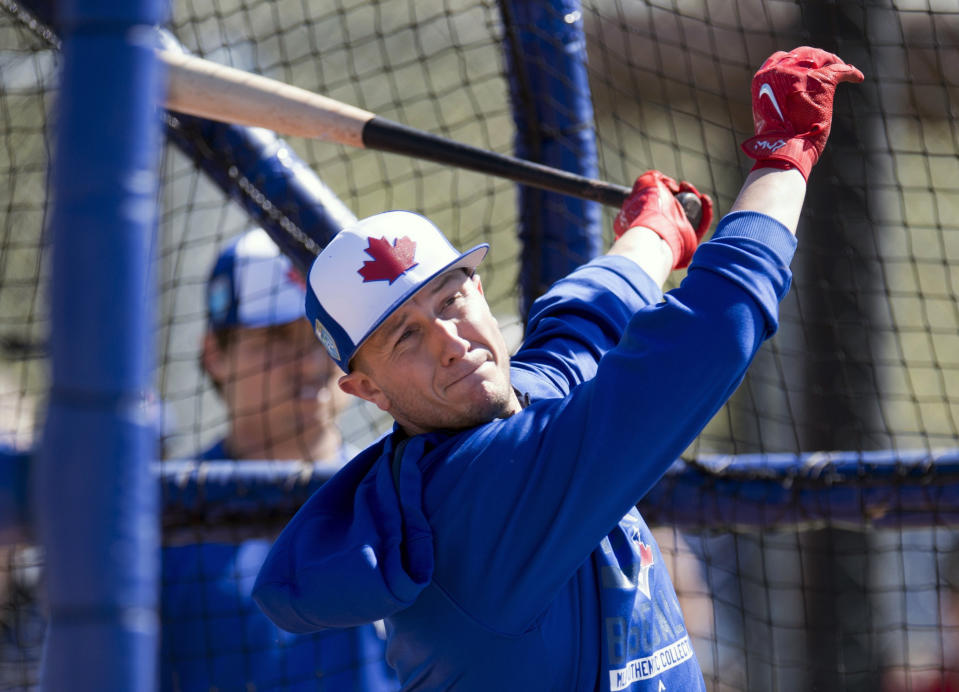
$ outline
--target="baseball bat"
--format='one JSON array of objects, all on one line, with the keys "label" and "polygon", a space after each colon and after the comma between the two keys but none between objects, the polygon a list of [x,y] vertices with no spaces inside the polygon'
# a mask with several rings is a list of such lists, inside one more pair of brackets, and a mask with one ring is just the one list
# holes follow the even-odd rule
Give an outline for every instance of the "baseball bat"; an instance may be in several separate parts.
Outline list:
[{"label": "baseball bat", "polygon": [[[461,143],[383,118],[363,109],[269,78],[171,50],[158,50],[158,55],[168,71],[168,85],[164,105],[170,110],[233,124],[265,128],[281,134],[329,141],[349,146],[399,154],[496,176],[534,187],[620,208],[630,192],[631,188],[589,178],[514,157],[500,154]],[[700,200],[691,193],[681,193],[678,197],[693,227],[698,226],[702,212]]]}]

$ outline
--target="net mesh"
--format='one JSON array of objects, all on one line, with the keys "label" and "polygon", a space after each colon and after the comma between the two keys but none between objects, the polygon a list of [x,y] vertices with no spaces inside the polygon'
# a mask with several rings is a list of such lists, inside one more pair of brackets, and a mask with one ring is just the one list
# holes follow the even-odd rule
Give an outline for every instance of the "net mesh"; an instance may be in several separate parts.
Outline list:
[{"label": "net mesh", "polygon": [[[740,389],[683,456],[883,450],[890,458],[957,447],[959,430],[959,83],[949,66],[959,61],[959,10],[948,0],[817,2],[732,0],[586,0],[578,16],[585,33],[601,178],[626,185],[649,167],[692,181],[712,195],[720,212],[729,208],[748,166],[738,144],[752,130],[748,83],[757,66],[773,51],[807,43],[832,50],[864,71],[866,83],[839,91],[830,145],[812,177],[800,231],[794,285],[782,308],[780,332],[763,347]],[[870,521],[767,527],[709,521],[707,530],[665,523],[658,531],[711,690],[920,689],[957,672],[956,533],[951,520],[933,506],[922,524],[877,528]],[[511,153],[515,134],[502,44],[511,28],[499,3],[470,0],[437,2],[191,0],[173,4],[168,28],[187,49],[202,57],[291,83],[421,129],[496,152]],[[47,179],[58,56],[55,36],[4,0],[0,23],[0,442],[18,448],[33,445],[44,408],[48,322],[45,298]],[[242,207],[178,148],[168,144],[163,152],[158,244],[157,390],[162,401],[164,458],[187,459],[228,434],[230,414],[200,364],[207,276],[220,248],[252,225]],[[433,219],[461,249],[487,241],[493,248],[482,269],[487,295],[514,345],[521,338],[516,186],[504,180],[388,154],[293,138],[286,142],[358,217],[393,208],[415,209]],[[0,565],[0,690],[33,686],[42,609],[30,600],[42,575],[42,556],[28,544],[4,548]],[[339,420],[345,441],[359,448],[387,429],[388,420],[370,407],[351,403]],[[947,482],[931,462],[926,473],[932,486]],[[248,524],[270,513],[251,504]],[[611,240],[611,210],[603,210],[606,241]],[[208,527],[201,516],[194,525],[198,544]],[[895,489],[897,476],[882,479]]]}]

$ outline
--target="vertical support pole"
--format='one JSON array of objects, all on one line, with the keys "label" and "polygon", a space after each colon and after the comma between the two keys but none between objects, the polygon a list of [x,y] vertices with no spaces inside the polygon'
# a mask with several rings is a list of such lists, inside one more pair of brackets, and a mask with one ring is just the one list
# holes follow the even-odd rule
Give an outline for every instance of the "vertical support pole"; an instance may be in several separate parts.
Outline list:
[{"label": "vertical support pole", "polygon": [[[801,451],[879,449],[888,445],[878,415],[881,396],[874,364],[870,325],[877,324],[874,287],[883,285],[875,264],[860,261],[854,248],[876,232],[875,219],[869,219],[868,180],[868,156],[876,135],[870,102],[876,97],[868,83],[838,92],[829,142],[810,179],[799,235],[804,249],[796,268],[798,299],[803,308],[806,327],[804,389],[799,432]],[[806,657],[816,664],[808,667],[806,689],[841,689],[851,692],[865,692],[880,688],[879,663],[875,658],[874,609],[868,590],[871,545],[868,533],[834,527],[803,533],[801,545],[805,584],[804,599],[807,622]],[[869,37],[862,28],[871,26],[869,4],[860,7],[823,0],[812,0],[802,5],[802,43],[830,50],[870,75]],[[854,97],[862,110],[854,113],[847,107]]]},{"label": "vertical support pole", "polygon": [[[579,0],[499,0],[505,29],[505,46],[512,108],[517,129],[515,150],[518,157],[588,177],[597,178],[597,158],[591,94],[588,81],[585,38]],[[555,281],[598,254],[602,246],[601,210],[597,203],[521,186],[519,191],[521,255],[521,311],[525,318],[532,302]]]},{"label": "vertical support pole", "polygon": [[154,299],[151,259],[155,233],[160,124],[157,106],[162,74],[154,55],[154,26],[161,21],[165,5],[157,0],[68,0],[57,5],[56,25],[62,39],[61,85],[56,114],[56,135],[52,173],[50,339],[51,390],[34,483],[40,541],[46,552],[46,593],[50,616],[41,679],[43,690],[102,690],[140,692],[154,689],[156,676],[158,563],[158,494],[149,467],[157,452],[156,414],[152,396]]}]

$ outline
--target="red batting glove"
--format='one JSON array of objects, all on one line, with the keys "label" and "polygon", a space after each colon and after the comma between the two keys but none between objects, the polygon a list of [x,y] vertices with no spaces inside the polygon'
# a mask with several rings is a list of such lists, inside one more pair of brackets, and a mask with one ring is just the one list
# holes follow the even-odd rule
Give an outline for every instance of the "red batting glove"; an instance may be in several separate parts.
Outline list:
[{"label": "red batting glove", "polygon": [[[630,194],[623,204],[614,222],[614,231],[617,239],[634,226],[643,226],[652,230],[668,244],[674,257],[674,269],[687,267],[701,239],[710,226],[713,216],[713,204],[709,196],[701,193],[692,185],[684,180],[680,183],[658,171],[652,170],[644,173],[636,180]],[[694,230],[675,196],[681,192],[690,192],[698,197],[702,205],[702,218]]]},{"label": "red batting glove", "polygon": [[860,82],[865,78],[858,69],[845,63],[835,55],[820,49],[803,46],[788,52],[778,51],[767,59],[752,78],[752,101],[755,135],[744,141],[742,147],[746,154],[757,161],[753,169],[768,167],[784,169],[795,167],[807,180],[811,169],[818,159],[826,143],[831,127],[835,89],[840,82]]}]

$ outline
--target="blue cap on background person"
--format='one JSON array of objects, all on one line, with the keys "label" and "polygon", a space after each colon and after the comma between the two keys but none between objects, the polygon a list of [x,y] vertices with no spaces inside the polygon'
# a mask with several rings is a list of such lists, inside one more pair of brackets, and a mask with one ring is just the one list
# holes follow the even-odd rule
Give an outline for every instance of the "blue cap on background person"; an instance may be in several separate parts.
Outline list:
[{"label": "blue cap on background person", "polygon": [[303,278],[264,230],[254,229],[239,236],[222,250],[212,270],[207,283],[206,298],[208,320],[211,329],[218,330],[230,327],[260,327],[286,324],[304,316],[305,287]]},{"label": "blue cap on background person", "polygon": [[316,258],[310,270],[307,283],[306,314],[318,338],[341,369],[350,372],[349,363],[356,351],[378,326],[434,277],[456,268],[474,269],[486,255],[489,245],[482,243],[461,254],[434,224],[424,217],[409,211],[388,211],[363,219],[339,232]]}]

